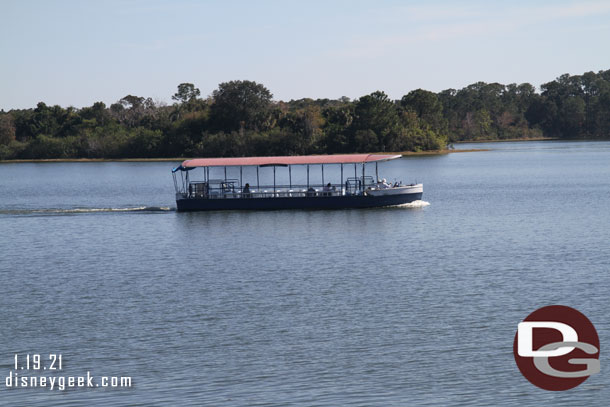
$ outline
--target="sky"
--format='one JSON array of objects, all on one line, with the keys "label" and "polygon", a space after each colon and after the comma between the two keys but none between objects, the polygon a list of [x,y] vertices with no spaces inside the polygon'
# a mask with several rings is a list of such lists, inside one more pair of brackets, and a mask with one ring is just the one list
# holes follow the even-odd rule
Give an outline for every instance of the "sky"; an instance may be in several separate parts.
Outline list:
[{"label": "sky", "polygon": [[265,85],[277,100],[348,97],[354,99],[380,89],[396,100],[416,88],[437,92],[449,88],[459,89],[475,82],[530,83],[537,87],[565,73],[576,74],[610,69],[610,1],[425,1],[292,0],[274,1],[133,0],[65,1],[0,0],[0,110],[32,108],[41,100],[49,105],[84,107],[100,100],[109,105],[130,94],[170,103],[179,83],[194,83],[204,97],[210,95],[220,83],[232,80],[251,80]]}]

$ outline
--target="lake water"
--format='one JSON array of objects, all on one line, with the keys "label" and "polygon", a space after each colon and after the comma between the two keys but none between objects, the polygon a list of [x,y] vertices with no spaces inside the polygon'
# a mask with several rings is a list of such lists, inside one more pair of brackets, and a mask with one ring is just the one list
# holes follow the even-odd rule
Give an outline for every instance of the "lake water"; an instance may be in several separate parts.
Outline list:
[{"label": "lake water", "polygon": [[[384,178],[423,182],[425,206],[358,210],[176,213],[170,168],[176,163],[34,163],[0,164],[0,404],[37,406],[120,405],[289,406],[524,405],[605,405],[610,397],[610,361],[604,348],[610,344],[610,142],[523,142],[461,145],[457,148],[487,148],[493,151],[404,158],[380,166]],[[601,372],[570,392],[548,392],[532,386],[518,371],[511,350],[517,324],[535,309],[548,304],[564,304],[582,311],[596,326],[601,342]],[[133,388],[53,389],[6,388],[4,379],[14,367],[14,355],[61,353],[64,366],[56,375],[132,376]],[[23,376],[43,374],[22,369]]]}]

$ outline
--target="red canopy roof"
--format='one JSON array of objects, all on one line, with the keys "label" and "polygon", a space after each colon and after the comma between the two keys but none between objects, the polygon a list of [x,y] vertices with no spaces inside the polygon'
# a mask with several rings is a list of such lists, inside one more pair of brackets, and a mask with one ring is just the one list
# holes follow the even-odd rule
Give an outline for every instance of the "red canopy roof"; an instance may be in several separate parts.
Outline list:
[{"label": "red canopy roof", "polygon": [[243,157],[239,158],[203,158],[186,160],[182,163],[182,167],[207,167],[230,166],[250,166],[295,165],[318,164],[344,164],[363,163],[379,161],[386,161],[402,157],[399,155],[358,154],[345,154],[343,155],[322,155],[300,156]]}]

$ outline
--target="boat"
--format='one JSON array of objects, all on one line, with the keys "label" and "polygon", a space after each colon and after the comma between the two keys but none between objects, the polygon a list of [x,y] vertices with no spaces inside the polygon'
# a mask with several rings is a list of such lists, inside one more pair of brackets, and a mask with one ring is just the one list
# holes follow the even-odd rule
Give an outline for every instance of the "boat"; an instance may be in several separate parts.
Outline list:
[{"label": "boat", "polygon": [[[403,157],[399,155],[367,154],[345,154],[340,155],[283,156],[267,157],[219,158],[202,158],[185,160],[177,167],[172,169],[178,211],[240,210],[370,208],[399,205],[421,200],[423,192],[423,184],[404,185],[399,181],[389,184],[379,177],[378,164]],[[273,184],[260,184],[260,171],[264,168],[273,168]],[[321,166],[321,178],[316,182],[310,178],[310,169],[315,166]],[[301,173],[301,183],[293,183],[293,171],[306,171],[306,177]],[[327,171],[333,165],[335,183],[325,178],[325,167]],[[375,177],[366,173],[374,163]],[[279,184],[277,176],[281,176],[288,183]],[[228,177],[228,169],[235,174],[233,178]],[[216,172],[216,178],[212,177],[211,172]]]}]

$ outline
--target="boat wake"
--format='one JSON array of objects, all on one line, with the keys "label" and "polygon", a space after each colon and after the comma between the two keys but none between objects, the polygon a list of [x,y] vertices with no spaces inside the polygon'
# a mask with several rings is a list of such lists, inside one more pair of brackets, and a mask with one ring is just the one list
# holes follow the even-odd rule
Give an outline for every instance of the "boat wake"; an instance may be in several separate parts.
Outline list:
[{"label": "boat wake", "polygon": [[11,215],[48,215],[77,214],[96,213],[129,212],[165,212],[174,211],[176,208],[149,206],[140,206],[136,207],[110,208],[54,208],[32,209],[16,209],[0,210],[0,214]]},{"label": "boat wake", "polygon": [[409,203],[402,204],[389,206],[389,207],[394,208],[422,208],[430,205],[430,203],[426,201],[421,200],[417,200]]}]

